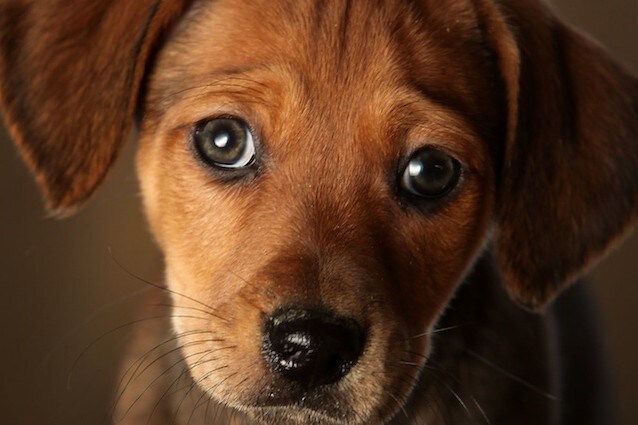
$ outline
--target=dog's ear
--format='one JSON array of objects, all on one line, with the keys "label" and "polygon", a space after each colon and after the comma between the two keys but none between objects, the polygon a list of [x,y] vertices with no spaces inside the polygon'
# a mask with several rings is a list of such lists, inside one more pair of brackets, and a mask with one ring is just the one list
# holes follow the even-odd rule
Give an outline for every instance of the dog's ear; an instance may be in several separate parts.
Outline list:
[{"label": "dog's ear", "polygon": [[186,0],[54,0],[43,1],[23,0],[3,0],[0,4],[0,107],[9,131],[36,176],[52,213],[64,214],[83,203],[99,185],[115,158],[132,124],[142,81],[154,47],[170,24],[184,11]]},{"label": "dog's ear", "polygon": [[538,0],[476,0],[476,4],[486,37],[496,56],[505,90],[508,114],[506,143],[503,149],[503,165],[498,192],[495,241],[496,254],[508,292],[519,303],[531,309],[543,308],[556,293],[592,265],[627,229],[638,214],[638,81],[627,74],[598,46],[561,22]]}]

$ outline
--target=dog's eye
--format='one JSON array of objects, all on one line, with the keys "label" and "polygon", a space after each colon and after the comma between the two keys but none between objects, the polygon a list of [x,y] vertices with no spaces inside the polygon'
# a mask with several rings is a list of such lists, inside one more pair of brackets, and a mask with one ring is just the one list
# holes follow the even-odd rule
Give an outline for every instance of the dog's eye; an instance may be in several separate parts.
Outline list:
[{"label": "dog's eye", "polygon": [[432,199],[440,198],[447,194],[455,187],[459,180],[461,167],[458,161],[445,153],[436,149],[428,148],[416,152],[410,159],[403,173],[401,182],[404,189],[417,196]]},{"label": "dog's eye", "polygon": [[204,160],[214,166],[225,168],[242,168],[251,165],[255,157],[255,146],[252,133],[247,124],[237,119],[229,118],[218,118],[200,123],[196,128],[194,134],[195,147]]}]

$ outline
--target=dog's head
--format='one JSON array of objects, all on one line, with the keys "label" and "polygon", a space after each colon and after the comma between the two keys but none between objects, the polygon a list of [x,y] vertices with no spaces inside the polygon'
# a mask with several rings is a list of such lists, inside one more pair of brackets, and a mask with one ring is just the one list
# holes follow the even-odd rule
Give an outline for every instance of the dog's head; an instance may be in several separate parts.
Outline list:
[{"label": "dog's head", "polygon": [[[167,283],[182,314],[173,319],[194,379],[213,399],[266,420],[282,416],[296,423],[380,423],[388,420],[407,399],[430,351],[428,334],[475,260],[488,245],[492,246],[508,292],[527,308],[541,308],[567,283],[599,257],[636,217],[638,186],[638,85],[591,43],[564,25],[536,1],[451,0],[447,1],[196,1],[59,1],[47,2],[4,2],[0,7],[0,98],[8,127],[36,175],[51,209],[61,215],[83,203],[102,181],[134,120],[139,126],[138,169],[149,222],[166,258]],[[198,330],[214,334],[210,341],[187,344]]]}]

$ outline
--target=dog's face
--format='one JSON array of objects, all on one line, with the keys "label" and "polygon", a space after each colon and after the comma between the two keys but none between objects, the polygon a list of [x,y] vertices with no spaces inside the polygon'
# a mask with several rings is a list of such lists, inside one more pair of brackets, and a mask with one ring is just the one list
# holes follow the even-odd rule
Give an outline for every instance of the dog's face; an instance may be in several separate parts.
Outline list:
[{"label": "dog's face", "polygon": [[[358,1],[346,8],[334,1],[318,12],[313,2],[271,2],[251,2],[238,8],[233,1],[201,4],[184,20],[158,56],[144,108],[138,164],[146,207],[153,230],[166,255],[168,288],[196,298],[215,313],[198,318],[181,318],[188,310],[176,308],[175,329],[193,341],[203,339],[190,331],[211,329],[214,341],[186,346],[185,351],[194,377],[214,398],[257,415],[282,414],[306,424],[313,416],[337,423],[381,423],[405,402],[429,350],[427,335],[485,239],[493,201],[493,161],[489,153],[496,125],[480,127],[479,123],[497,122],[498,94],[491,93],[489,81],[496,71],[474,54],[450,55],[448,42],[470,52],[480,48],[471,20],[437,19],[425,6],[420,11],[379,9]],[[299,360],[304,365],[286,365],[307,354],[304,347],[277,348],[277,327],[290,327],[280,339],[307,337],[317,355],[335,358]],[[315,335],[304,330],[304,321],[335,324],[335,335]],[[203,346],[211,351],[210,361],[197,366]],[[436,33],[449,37],[445,44],[427,43]],[[414,30],[408,23],[421,16],[432,17]],[[175,295],[176,305],[193,304]],[[332,337],[337,347],[321,347]],[[437,87],[437,93],[429,94],[427,87]]]},{"label": "dog's face", "polygon": [[39,180],[51,207],[62,213],[82,203],[103,179],[135,114],[139,120],[139,174],[149,223],[166,257],[166,280],[174,302],[174,325],[195,382],[213,399],[270,423],[385,423],[405,404],[429,356],[431,332],[460,282],[487,245],[491,247],[510,295],[525,307],[540,307],[603,252],[636,218],[638,207],[638,84],[591,44],[556,20],[550,12],[533,0],[366,1],[167,1],[141,0],[123,5],[109,1],[60,2],[10,3],[0,10],[0,100],[9,128]]}]

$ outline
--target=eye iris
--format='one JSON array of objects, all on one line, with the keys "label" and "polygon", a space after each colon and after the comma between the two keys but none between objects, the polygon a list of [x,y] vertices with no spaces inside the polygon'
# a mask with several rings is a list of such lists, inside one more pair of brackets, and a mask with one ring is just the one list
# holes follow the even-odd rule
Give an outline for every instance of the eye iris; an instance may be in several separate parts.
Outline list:
[{"label": "eye iris", "polygon": [[454,187],[458,180],[460,172],[460,166],[458,162],[450,156],[440,151],[433,149],[427,149],[418,152],[410,159],[403,175],[403,186],[410,192],[421,197],[434,198],[442,197],[446,194]]},{"label": "eye iris", "polygon": [[228,168],[237,168],[244,167],[250,164],[254,156],[254,146],[251,133],[246,124],[238,120],[223,118],[211,120],[203,123],[198,126],[194,135],[195,143],[198,150],[205,160],[217,166]]}]

